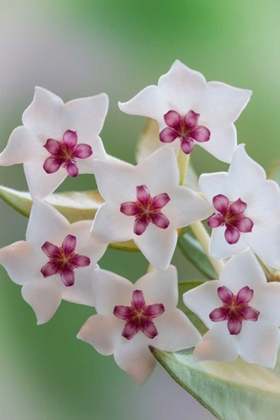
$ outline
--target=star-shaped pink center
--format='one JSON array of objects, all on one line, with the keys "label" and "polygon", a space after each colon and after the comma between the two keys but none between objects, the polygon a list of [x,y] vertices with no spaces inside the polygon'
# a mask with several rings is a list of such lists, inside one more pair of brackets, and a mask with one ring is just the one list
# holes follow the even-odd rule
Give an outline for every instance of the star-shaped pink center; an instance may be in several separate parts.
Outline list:
[{"label": "star-shaped pink center", "polygon": [[42,251],[50,258],[49,262],[42,267],[41,272],[44,277],[49,277],[58,273],[60,274],[61,279],[65,286],[72,286],[75,280],[75,276],[74,269],[77,268],[89,266],[91,261],[87,256],[80,255],[75,253],[76,243],[76,237],[72,235],[67,235],[62,244],[61,247],[59,247],[49,242],[45,242],[42,247]]},{"label": "star-shaped pink center", "polygon": [[81,159],[85,159],[92,155],[92,148],[87,144],[77,144],[78,139],[76,131],[67,130],[63,136],[62,141],[58,141],[53,139],[48,139],[46,143],[43,147],[52,155],[46,159],[43,165],[45,172],[49,174],[57,172],[62,165],[71,177],[76,177],[78,174],[78,168],[76,162],[77,158]]},{"label": "star-shaped pink center", "polygon": [[163,193],[158,195],[153,198],[150,194],[148,189],[146,185],[136,186],[136,194],[137,200],[134,202],[126,202],[120,205],[120,211],[124,214],[128,216],[135,216],[134,231],[135,235],[140,235],[144,233],[149,223],[152,223],[158,227],[162,229],[166,229],[170,223],[166,216],[161,213],[161,209],[171,200],[167,193]]},{"label": "star-shaped pink center", "polygon": [[217,293],[223,304],[221,307],[215,309],[209,314],[209,318],[214,322],[218,322],[226,320],[228,321],[227,325],[229,333],[232,335],[236,335],[239,334],[242,328],[242,321],[257,321],[259,316],[260,312],[248,305],[254,295],[254,291],[247,286],[243,287],[235,296],[226,286],[222,286],[217,289]]},{"label": "star-shaped pink center", "polygon": [[245,233],[251,232],[254,224],[252,220],[244,215],[244,211],[247,209],[247,204],[240,199],[240,198],[234,202],[230,202],[226,196],[220,194],[213,197],[213,206],[219,213],[214,215],[208,219],[208,225],[212,228],[216,228],[222,226],[226,226],[225,235],[226,240],[229,244],[233,244],[237,243],[240,237],[240,232]]},{"label": "star-shaped pink center", "polygon": [[182,151],[186,154],[190,154],[192,152],[195,142],[205,142],[209,141],[211,133],[209,129],[203,126],[198,125],[198,121],[200,114],[196,113],[191,109],[187,114],[183,116],[173,110],[169,110],[164,116],[164,120],[168,127],[161,131],[159,137],[161,142],[165,143],[169,143],[173,142],[176,138],[180,138]]},{"label": "star-shaped pink center", "polygon": [[152,319],[156,318],[162,314],[165,310],[164,305],[160,303],[150,305],[146,305],[143,292],[140,290],[135,290],[132,295],[131,306],[127,306],[121,305],[115,307],[113,312],[115,316],[127,322],[122,332],[123,337],[129,340],[135,336],[140,329],[148,338],[152,339],[158,335],[158,332],[152,320]]}]

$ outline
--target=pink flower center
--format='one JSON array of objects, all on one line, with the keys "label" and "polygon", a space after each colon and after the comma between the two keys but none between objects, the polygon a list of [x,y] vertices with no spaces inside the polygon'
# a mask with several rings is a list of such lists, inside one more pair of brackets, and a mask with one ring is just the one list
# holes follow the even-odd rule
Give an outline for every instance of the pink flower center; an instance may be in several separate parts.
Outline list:
[{"label": "pink flower center", "polygon": [[134,228],[133,230],[136,235],[140,235],[144,233],[149,223],[152,223],[158,227],[162,229],[166,229],[170,223],[166,216],[161,213],[161,209],[170,201],[170,197],[165,193],[160,194],[152,198],[146,185],[136,186],[136,194],[137,200],[134,202],[126,202],[120,205],[120,211],[127,216],[135,216]]},{"label": "pink flower center", "polygon": [[127,306],[121,305],[115,307],[113,312],[115,316],[127,322],[122,332],[123,337],[129,340],[134,337],[140,329],[148,338],[152,339],[158,335],[158,332],[152,320],[156,318],[162,314],[165,310],[164,305],[160,303],[150,305],[146,305],[143,293],[141,290],[135,290],[132,295],[131,306]]},{"label": "pink flower center", "polygon": [[57,172],[62,165],[71,177],[76,177],[78,174],[78,168],[76,162],[77,158],[81,159],[85,159],[92,155],[92,151],[91,147],[87,144],[77,144],[78,139],[76,131],[67,130],[63,136],[62,141],[58,141],[53,139],[48,139],[46,143],[43,147],[52,155],[46,159],[43,166],[45,172],[49,174]]},{"label": "pink flower center", "polygon": [[217,289],[217,293],[223,304],[222,306],[214,310],[209,314],[209,318],[214,322],[218,322],[226,320],[228,321],[227,325],[229,333],[232,335],[236,335],[240,333],[242,326],[242,320],[257,322],[260,312],[248,305],[254,295],[254,291],[247,286],[243,287],[235,296],[226,286],[222,286]]},{"label": "pink flower center", "polygon": [[42,267],[41,272],[45,278],[59,273],[62,281],[66,287],[74,285],[75,277],[74,269],[77,268],[89,266],[91,261],[87,256],[80,255],[75,253],[76,243],[76,237],[72,235],[67,235],[62,244],[61,247],[59,247],[49,242],[45,242],[41,248],[45,255],[49,256],[49,262]]},{"label": "pink flower center", "polygon": [[172,143],[175,139],[180,138],[181,146],[182,151],[186,154],[188,154],[192,152],[195,142],[205,142],[209,141],[211,133],[209,129],[203,126],[198,125],[198,120],[200,115],[191,110],[184,116],[173,110],[169,110],[164,116],[164,120],[168,127],[167,127],[161,131],[159,136],[160,140],[164,143]]},{"label": "pink flower center", "polygon": [[225,235],[225,239],[229,244],[233,244],[237,243],[240,237],[240,232],[245,233],[251,232],[254,224],[252,220],[244,215],[244,211],[247,209],[247,204],[240,199],[240,198],[234,202],[230,202],[226,196],[220,194],[213,197],[213,204],[214,208],[218,211],[218,213],[209,218],[207,224],[212,228],[216,228],[222,226],[226,226]]}]

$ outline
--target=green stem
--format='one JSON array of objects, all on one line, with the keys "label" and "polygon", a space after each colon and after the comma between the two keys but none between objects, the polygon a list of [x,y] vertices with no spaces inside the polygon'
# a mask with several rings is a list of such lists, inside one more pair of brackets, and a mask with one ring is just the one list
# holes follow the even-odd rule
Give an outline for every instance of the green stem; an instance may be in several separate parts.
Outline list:
[{"label": "green stem", "polygon": [[200,243],[203,248],[204,251],[210,262],[218,275],[220,274],[221,270],[224,266],[224,263],[221,261],[212,259],[209,253],[209,246],[210,238],[205,228],[201,222],[196,222],[190,225],[190,226],[194,234]]},{"label": "green stem", "polygon": [[185,180],[188,166],[189,162],[190,155],[185,154],[181,149],[179,149],[178,156],[177,158],[180,176],[179,186],[180,185],[184,185]]}]

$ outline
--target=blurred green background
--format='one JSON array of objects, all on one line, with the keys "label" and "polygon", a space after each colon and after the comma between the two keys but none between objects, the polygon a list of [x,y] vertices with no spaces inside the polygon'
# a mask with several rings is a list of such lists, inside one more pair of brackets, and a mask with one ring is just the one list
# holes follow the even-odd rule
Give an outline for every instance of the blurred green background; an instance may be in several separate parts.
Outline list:
[{"label": "blurred green background", "polygon": [[[279,139],[279,99],[280,85],[279,26],[280,4],[278,0],[257,1],[243,0],[228,1],[224,0],[141,0],[72,0],[48,1],[22,0],[0,1],[0,96],[1,150],[3,149],[12,130],[21,123],[22,112],[31,102],[35,85],[42,86],[54,92],[65,100],[106,92],[110,98],[110,109],[101,135],[108,153],[134,163],[134,152],[137,139],[145,122],[143,118],[124,115],[118,109],[117,100],[126,101],[147,85],[156,83],[160,75],[166,73],[176,58],[205,75],[208,80],[218,80],[254,91],[251,101],[236,124],[240,143],[245,142],[248,153],[266,168],[280,154]],[[0,419],[45,420],[53,419],[106,420],[112,419],[209,420],[214,418],[189,396],[159,367],[145,385],[137,387],[128,375],[118,368],[111,357],[102,357],[90,346],[74,338],[81,326],[92,313],[92,309],[64,302],[48,324],[38,327],[32,309],[21,299],[20,288],[8,279],[4,269],[0,268],[0,324],[1,330],[0,363]],[[101,266],[125,276],[134,281],[145,272],[147,263],[140,254],[129,254],[110,250],[101,261]],[[27,220],[0,202],[1,226],[0,247],[24,238]],[[26,190],[22,167],[0,168],[1,185]],[[193,161],[198,172],[223,170],[226,166],[207,155],[202,149],[196,148],[193,154]],[[82,176],[74,180],[68,180],[59,188],[62,190],[94,188],[94,176]],[[180,280],[196,278],[198,274],[186,264],[178,251],[173,260],[179,269]]]}]

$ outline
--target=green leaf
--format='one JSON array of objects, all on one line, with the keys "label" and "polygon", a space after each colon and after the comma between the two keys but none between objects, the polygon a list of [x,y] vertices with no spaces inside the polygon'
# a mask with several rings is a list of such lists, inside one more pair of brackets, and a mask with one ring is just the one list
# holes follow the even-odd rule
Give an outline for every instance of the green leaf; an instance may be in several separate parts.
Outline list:
[{"label": "green leaf", "polygon": [[205,254],[203,249],[198,240],[193,237],[188,233],[186,233],[178,239],[178,245],[185,257],[203,274],[204,274],[207,279],[216,279],[217,275],[214,270],[214,269]]},{"label": "green leaf", "polygon": [[[102,205],[104,201],[99,192],[97,191],[75,192],[55,193],[45,198],[45,200],[54,207],[67,218],[70,223],[73,223],[82,220],[93,220],[98,208]],[[0,198],[15,210],[24,216],[29,217],[33,201],[30,194],[27,192],[22,192],[0,186]],[[131,241],[121,242],[109,244],[109,247],[122,250],[131,251],[140,251],[132,239]]]},{"label": "green leaf", "polygon": [[276,181],[280,186],[280,159],[276,160],[270,165],[270,166],[267,171],[267,178]]},{"label": "green leaf", "polygon": [[205,362],[197,363],[193,361],[191,350],[174,353],[167,353],[150,346],[150,350],[154,356],[175,381],[192,395],[205,407],[219,419],[224,420],[275,420],[280,418],[280,365],[278,362],[275,368],[271,370],[255,364],[249,364],[239,358],[232,362]]},{"label": "green leaf", "polygon": [[188,281],[184,282],[180,282],[178,283],[179,295],[179,301],[177,307],[184,312],[193,324],[199,331],[203,336],[208,330],[207,328],[198,316],[187,307],[184,305],[183,300],[182,298],[184,293],[194,288],[199,286],[205,282],[202,281]]}]

